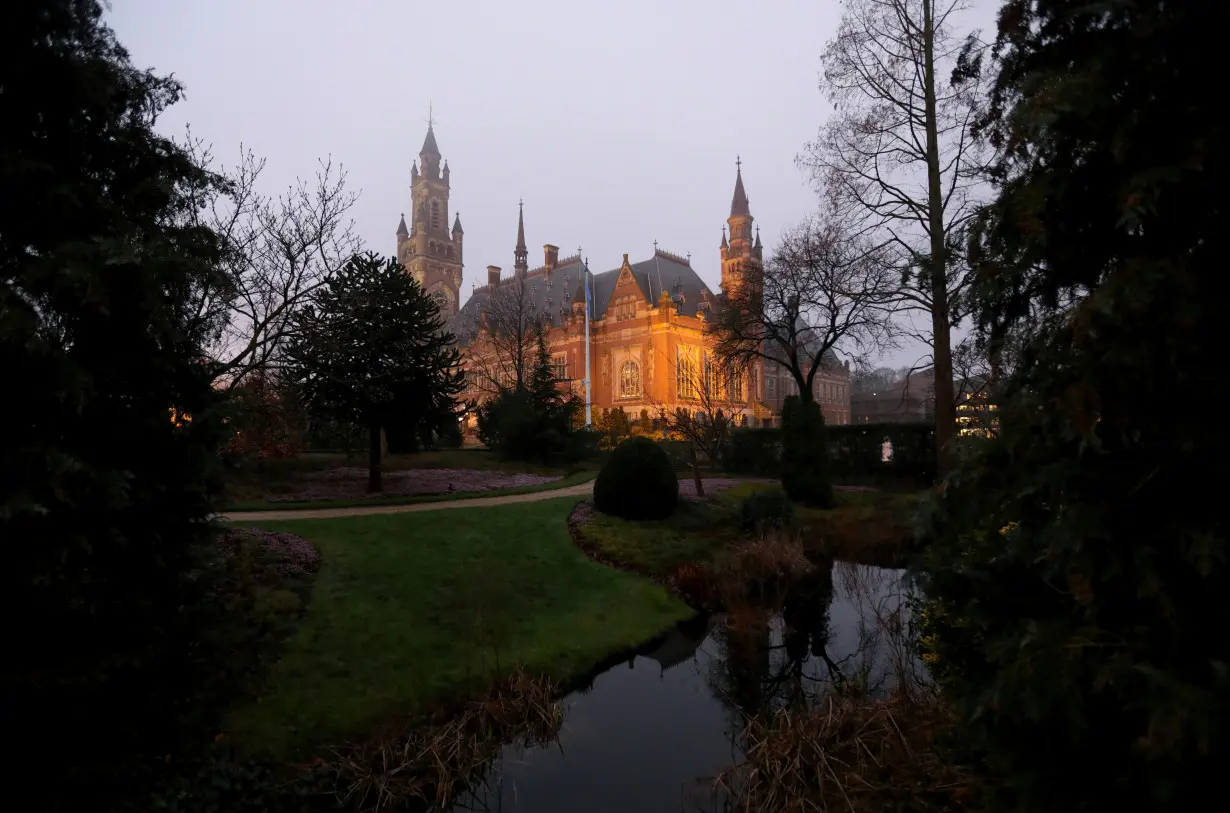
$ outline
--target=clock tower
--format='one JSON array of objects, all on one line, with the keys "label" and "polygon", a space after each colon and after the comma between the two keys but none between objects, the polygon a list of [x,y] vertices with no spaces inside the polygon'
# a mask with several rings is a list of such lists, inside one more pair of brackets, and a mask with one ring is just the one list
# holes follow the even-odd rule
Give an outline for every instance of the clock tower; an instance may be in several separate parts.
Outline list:
[{"label": "clock tower", "polygon": [[448,225],[450,180],[450,171],[446,161],[441,168],[441,155],[438,149],[431,121],[417,162],[411,166],[411,224],[408,230],[404,213],[397,229],[397,256],[402,265],[439,304],[441,315],[450,320],[458,311],[463,268],[463,231],[457,214],[450,230]]}]

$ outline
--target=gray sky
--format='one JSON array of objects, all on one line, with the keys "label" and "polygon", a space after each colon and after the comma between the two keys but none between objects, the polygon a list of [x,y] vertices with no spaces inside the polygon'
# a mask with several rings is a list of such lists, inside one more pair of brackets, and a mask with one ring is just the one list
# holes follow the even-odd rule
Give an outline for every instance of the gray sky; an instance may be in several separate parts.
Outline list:
[{"label": "gray sky", "polygon": [[[431,103],[438,144],[451,169],[450,210],[460,213],[465,232],[464,300],[485,277],[485,265],[512,266],[518,199],[523,197],[531,265],[541,264],[541,244],[554,243],[567,255],[581,245],[595,272],[617,267],[625,251],[633,261],[650,257],[655,238],[663,249],[692,256],[693,266],[714,289],[720,280],[718,248],[733,189],[736,155],[741,155],[747,193],[766,246],[815,207],[815,197],[794,158],[829,113],[816,87],[820,51],[836,29],[840,8],[834,0],[762,0],[758,3],[717,0],[623,0],[618,3],[570,0],[420,2],[403,0],[114,0],[107,19],[137,65],[176,75],[187,87],[186,99],[167,113],[159,129],[178,137],[187,122],[225,164],[235,163],[241,143],[268,160],[263,191],[274,194],[300,177],[313,176],[317,158],[331,156],[346,167],[349,187],[362,193],[353,215],[368,249],[392,255],[399,214],[408,211],[410,167],[422,144]],[[902,350],[888,361],[907,364],[918,352]]]}]

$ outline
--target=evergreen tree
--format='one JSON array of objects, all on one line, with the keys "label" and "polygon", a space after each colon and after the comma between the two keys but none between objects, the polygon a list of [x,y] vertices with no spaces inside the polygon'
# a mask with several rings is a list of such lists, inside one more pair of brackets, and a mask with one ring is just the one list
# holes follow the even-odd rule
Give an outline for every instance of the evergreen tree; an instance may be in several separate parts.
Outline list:
[{"label": "evergreen tree", "polygon": [[[40,804],[51,809],[87,788],[95,808],[132,781],[121,764],[137,753],[164,755],[172,747],[197,673],[191,666],[192,614],[202,596],[187,576],[194,552],[215,534],[210,518],[220,506],[221,484],[217,453],[223,438],[201,344],[218,327],[196,319],[201,292],[226,286],[216,271],[219,252],[215,233],[189,225],[188,191],[209,188],[215,181],[180,149],[152,129],[158,114],[180,97],[179,83],[133,67],[93,0],[44,0],[7,6],[0,32],[0,241],[0,364],[8,383],[6,438],[0,453],[0,533],[7,554],[0,589],[8,623],[2,674],[2,713],[9,736],[22,743],[11,769],[38,791]],[[74,746],[62,748],[68,731]]]},{"label": "evergreen tree", "polygon": [[1226,601],[1230,522],[1222,504],[1228,473],[1226,421],[1192,404],[1226,404],[1230,385],[1221,363],[1230,307],[1221,282],[1230,239],[1225,145],[1230,133],[1209,93],[1207,79],[1220,74],[1225,4],[1011,0],[1000,13],[999,70],[984,131],[1001,155],[994,169],[1000,187],[972,244],[979,320],[993,360],[1009,340],[1020,349],[1002,385],[999,435],[948,479],[934,513],[934,541],[924,577],[937,675],[959,714],[959,727],[1002,781],[979,784],[1004,791],[993,806],[1025,810],[1190,810],[1216,797],[1230,739],[1230,609]]},{"label": "evergreen tree", "polygon": [[317,415],[366,427],[369,440],[369,492],[381,492],[381,429],[395,422],[434,427],[446,416],[456,422],[456,398],[463,386],[463,375],[452,334],[447,332],[435,302],[394,258],[383,259],[373,252],[355,256],[315,294],[310,304],[294,317],[293,335],[287,350],[290,378],[295,382],[306,407]]},{"label": "evergreen tree", "polygon": [[536,337],[533,365],[524,383],[513,382],[511,386],[500,387],[496,395],[479,406],[477,412],[478,434],[483,442],[509,459],[524,460],[539,460],[545,464],[560,456],[569,457],[579,454],[574,431],[581,405],[578,399],[559,390],[544,335]]}]

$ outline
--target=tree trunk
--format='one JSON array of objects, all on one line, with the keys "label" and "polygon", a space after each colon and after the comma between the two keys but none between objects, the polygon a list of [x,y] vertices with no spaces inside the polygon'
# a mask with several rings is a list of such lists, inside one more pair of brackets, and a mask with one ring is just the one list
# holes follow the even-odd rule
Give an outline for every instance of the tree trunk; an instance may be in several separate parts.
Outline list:
[{"label": "tree trunk", "polygon": [[946,474],[950,466],[951,457],[949,445],[955,431],[955,408],[953,387],[949,307],[947,285],[947,267],[941,170],[938,146],[938,130],[934,67],[934,24],[932,0],[923,0],[924,87],[927,146],[928,202],[930,241],[930,278],[931,282],[934,373],[934,410],[937,469],[940,476]]},{"label": "tree trunk", "polygon": [[696,492],[698,497],[703,497],[705,496],[698,458],[695,447],[693,446],[689,448],[689,461],[692,471]]},{"label": "tree trunk", "polygon": [[382,491],[381,454],[382,450],[382,430],[379,423],[371,423],[369,427],[369,464],[368,493],[378,493]]}]

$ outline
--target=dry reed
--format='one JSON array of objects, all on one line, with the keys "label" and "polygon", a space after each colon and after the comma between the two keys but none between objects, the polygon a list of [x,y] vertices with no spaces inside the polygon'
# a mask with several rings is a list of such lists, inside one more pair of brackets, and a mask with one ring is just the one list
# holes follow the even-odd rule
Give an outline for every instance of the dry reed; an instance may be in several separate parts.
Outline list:
[{"label": "dry reed", "polygon": [[722,772],[716,785],[730,796],[730,810],[763,813],[794,813],[798,811],[842,811],[876,813],[888,811],[956,811],[968,793],[969,772],[947,760],[937,744],[953,722],[947,709],[934,693],[899,692],[880,701],[862,694],[835,692],[814,707],[803,711],[780,711],[766,721],[749,718],[745,736],[746,762]]},{"label": "dry reed", "polygon": [[787,585],[812,571],[815,567],[808,559],[798,536],[786,530],[771,530],[750,540],[723,550],[705,568],[707,579],[705,586],[710,598],[723,607],[729,607],[753,597],[763,597],[765,592],[773,586]]},{"label": "dry reed", "polygon": [[548,678],[532,677],[520,672],[494,687],[486,697],[468,704],[461,712],[444,722],[417,727],[399,736],[388,736],[335,749],[332,763],[343,801],[357,810],[372,811],[416,799],[443,810],[462,792],[479,784],[506,745],[531,746],[555,741],[564,713],[556,701],[558,686]]}]

